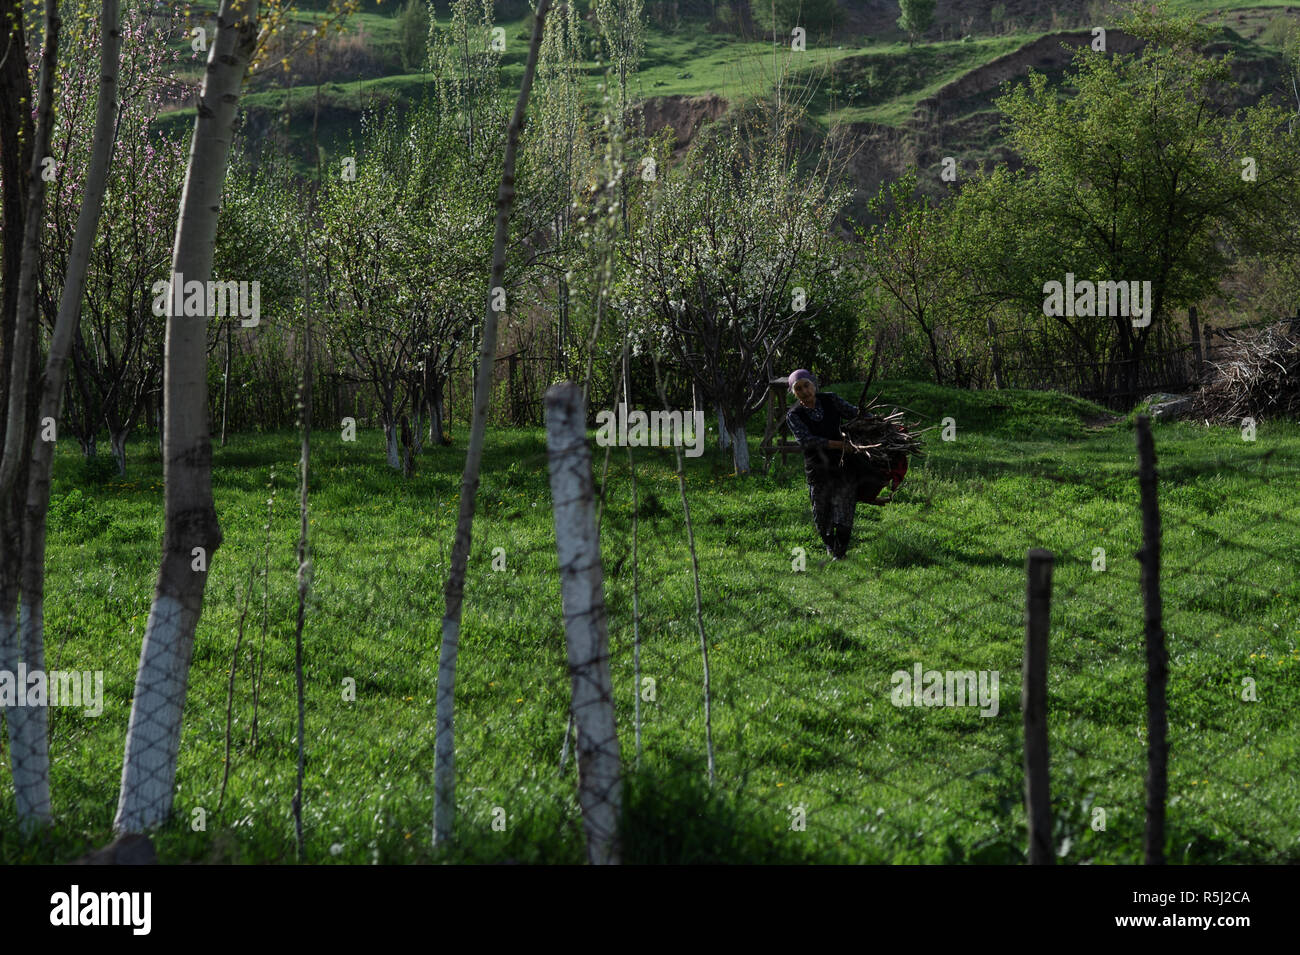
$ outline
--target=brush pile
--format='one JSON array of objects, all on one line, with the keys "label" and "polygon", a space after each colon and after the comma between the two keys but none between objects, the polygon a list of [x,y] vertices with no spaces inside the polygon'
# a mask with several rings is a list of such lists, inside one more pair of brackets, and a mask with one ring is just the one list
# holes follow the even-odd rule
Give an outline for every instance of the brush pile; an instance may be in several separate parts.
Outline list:
[{"label": "brush pile", "polygon": [[903,419],[903,411],[896,409],[887,414],[878,414],[873,410],[878,407],[873,399],[859,416],[843,424],[841,429],[846,452],[856,455],[858,468],[869,475],[878,477],[881,482],[886,482],[898,463],[900,456],[924,456],[923,445]]},{"label": "brush pile", "polygon": [[1215,373],[1195,397],[1196,416],[1210,420],[1235,423],[1244,417],[1300,417],[1300,331],[1294,323],[1280,322],[1264,329],[1252,339],[1225,335],[1227,343],[1223,357],[1210,364]]}]

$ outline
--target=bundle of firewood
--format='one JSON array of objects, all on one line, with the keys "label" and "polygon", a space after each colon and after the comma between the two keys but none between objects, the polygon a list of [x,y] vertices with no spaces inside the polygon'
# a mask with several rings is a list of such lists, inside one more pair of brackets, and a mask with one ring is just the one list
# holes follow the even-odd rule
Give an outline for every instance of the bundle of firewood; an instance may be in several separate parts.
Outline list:
[{"label": "bundle of firewood", "polygon": [[1281,322],[1265,328],[1253,338],[1224,336],[1228,342],[1224,356],[1218,361],[1210,363],[1215,374],[1201,389],[1195,399],[1196,417],[1223,422],[1235,422],[1244,417],[1295,417],[1300,414],[1300,336],[1293,325]]},{"label": "bundle of firewood", "polygon": [[924,456],[923,444],[913,431],[914,426],[904,422],[902,410],[895,409],[886,414],[875,413],[876,405],[874,401],[861,409],[861,414],[842,425],[841,430],[845,452],[859,456],[859,466],[866,465],[865,470],[877,473],[883,481],[894,466],[897,455]]}]

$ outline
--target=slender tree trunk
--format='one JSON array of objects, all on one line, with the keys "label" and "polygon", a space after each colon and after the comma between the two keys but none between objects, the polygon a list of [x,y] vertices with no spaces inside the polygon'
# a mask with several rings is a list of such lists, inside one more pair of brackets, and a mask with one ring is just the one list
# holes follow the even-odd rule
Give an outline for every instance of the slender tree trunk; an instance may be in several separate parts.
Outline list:
[{"label": "slender tree trunk", "polygon": [[[22,582],[23,536],[25,494],[31,467],[31,438],[38,408],[35,369],[38,330],[37,293],[39,243],[45,193],[41,159],[49,154],[53,115],[53,83],[61,24],[56,0],[45,0],[45,41],[39,77],[36,137],[29,170],[11,355],[3,451],[0,457],[0,669],[16,673],[21,662],[43,667],[43,652],[36,659],[24,661],[24,648],[20,646],[20,622],[17,611]],[[24,827],[46,824],[51,820],[44,707],[13,706],[5,710],[17,814]]]},{"label": "slender tree trunk", "polygon": [[504,285],[508,228],[515,196],[515,164],[518,142],[534,76],[550,0],[540,0],[534,19],[534,25],[525,72],[507,134],[502,176],[498,192],[492,266],[474,397],[471,431],[462,481],[457,528],[447,580],[436,701],[436,735],[434,844],[447,843],[453,836],[455,776],[454,753],[454,689],[465,576],[471,542],[471,536],[491,388],[497,336],[497,314],[492,308],[493,289]]},{"label": "slender tree trunk", "polygon": [[1000,345],[991,311],[986,317],[986,324],[991,350],[991,361],[995,387],[999,390],[1005,389]]},{"label": "slender tree trunk", "polygon": [[1034,865],[1054,865],[1051,816],[1047,681],[1052,581],[1054,554],[1042,548],[1032,548],[1027,554],[1026,633],[1023,659],[1022,698],[1024,785],[1026,813],[1029,831],[1028,862]]},{"label": "slender tree trunk", "polygon": [[[641,643],[639,627],[639,556],[638,552],[639,536],[639,494],[634,457],[631,445],[626,445],[633,505],[631,544],[633,627],[634,699],[634,730],[636,753],[636,764],[639,769],[642,750],[641,692]],[[624,344],[624,373],[627,391],[630,395],[630,372],[628,355],[629,345],[626,334]]]},{"label": "slender tree trunk", "polygon": [[[1136,399],[1138,393],[1141,389],[1141,376],[1143,364],[1145,359],[1149,328],[1145,328],[1138,331],[1133,337],[1132,359],[1128,387]],[[1149,302],[1147,307],[1152,309],[1150,328],[1157,328],[1158,314]]]},{"label": "slender tree trunk", "polygon": [[381,419],[382,426],[386,443],[386,459],[389,466],[395,470],[402,470],[402,465],[398,449],[397,426],[391,410],[387,410]]},{"label": "slender tree trunk", "polygon": [[[100,216],[111,157],[117,109],[117,82],[120,49],[119,0],[103,0],[101,19],[101,68],[97,112],[89,165],[42,384],[36,437],[33,441],[24,520],[22,570],[22,655],[30,670],[44,670],[43,637],[43,603],[46,533],[55,440],[45,440],[44,421],[58,421],[65,386],[73,333],[79,321],[89,259]],[[24,754],[14,753],[15,764],[22,762],[37,769],[35,776],[42,791],[34,794],[33,804],[44,805],[47,819],[49,810],[47,710],[41,706],[27,711],[26,718],[31,725],[30,743],[36,748]]]},{"label": "slender tree trunk", "polygon": [[922,322],[921,325],[926,334],[930,351],[930,358],[935,374],[935,383],[940,386],[944,385],[942,366],[936,339],[933,331]]},{"label": "slender tree trunk", "polygon": [[731,435],[728,429],[724,413],[720,405],[717,405],[717,414],[719,441],[719,450],[725,452],[731,445]]},{"label": "slender tree trunk", "polygon": [[443,389],[441,381],[438,381],[431,390],[428,401],[429,441],[431,445],[442,446],[449,443],[444,436],[443,401]]},{"label": "slender tree trunk", "polygon": [[[307,252],[304,248],[304,363],[301,391],[300,525],[300,534],[298,544],[298,601],[295,637],[295,667],[297,707],[297,766],[296,787],[292,805],[295,827],[298,862],[304,861],[305,849],[302,815],[305,767],[305,676],[303,663],[305,615],[312,576],[309,543],[309,482],[312,399],[312,349],[311,336],[313,312],[310,277],[307,271]],[[308,224],[314,223],[314,202],[309,205]],[[319,85],[317,91],[317,122],[319,113]],[[313,140],[317,136],[313,127]]]},{"label": "slender tree trunk", "polygon": [[[173,314],[169,305],[166,329],[164,385],[166,406],[164,450],[165,510],[164,551],[143,643],[126,742],[120,799],[113,827],[119,832],[140,832],[164,822],[170,816],[190,660],[210,563],[222,539],[211,490],[211,446],[208,417],[205,321]],[[222,0],[199,101],[170,271],[204,282],[211,278],[219,206],[241,87],[258,38],[257,0]]]},{"label": "slender tree trunk", "polygon": [[1140,581],[1144,604],[1144,634],[1147,660],[1146,685],[1148,756],[1146,784],[1146,818],[1144,836],[1144,864],[1161,866],[1165,861],[1167,770],[1169,749],[1167,704],[1168,656],[1162,620],[1162,600],[1160,589],[1161,523],[1158,502],[1157,462],[1148,415],[1137,417],[1137,440],[1143,543],[1139,556],[1141,566]]},{"label": "slender tree trunk", "polygon": [[567,281],[562,276],[558,279],[557,288],[557,312],[558,316],[557,333],[557,369],[559,377],[563,378],[567,377],[567,351],[569,334],[568,330],[569,292]]},{"label": "slender tree trunk", "polygon": [[[32,99],[23,15],[18,0],[0,0],[0,44],[4,51],[0,58],[0,201],[3,218],[0,235],[0,371],[7,371],[12,363],[19,280],[21,268],[28,172],[32,162],[34,132],[30,107]],[[10,379],[7,374],[0,374],[0,440],[3,436],[7,414]]]},{"label": "slender tree trunk", "polygon": [[402,471],[405,477],[410,478],[414,469],[414,446],[411,429],[407,415],[403,414],[400,419],[400,433],[401,447],[400,454]]},{"label": "slender tree trunk", "polygon": [[618,864],[621,860],[618,832],[621,798],[619,746],[615,723],[599,539],[594,512],[591,458],[585,435],[585,411],[579,385],[568,382],[551,387],[545,395],[549,466],[571,690],[571,711],[577,730],[576,750],[579,780],[579,797],[588,846],[588,860],[594,864]]},{"label": "slender tree trunk", "polygon": [[27,202],[23,220],[21,264],[18,274],[16,314],[10,359],[9,388],[3,451],[0,461],[0,498],[9,499],[29,461],[28,429],[34,410],[31,396],[33,363],[37,339],[37,293],[39,244],[46,184],[42,176],[42,160],[49,152],[52,128],[53,80],[61,22],[55,0],[45,0],[46,37],[38,84],[38,113],[36,142],[28,172]]},{"label": "slender tree trunk", "polygon": [[[715,765],[712,735],[711,706],[711,683],[707,639],[703,623],[702,600],[698,559],[686,490],[682,447],[674,446],[680,500],[682,501],[688,548],[691,556],[695,598],[696,619],[702,655],[703,677],[703,703],[705,722],[705,734],[708,783],[712,786],[715,776]],[[657,357],[652,352],[656,389],[665,411],[669,410],[666,396],[659,372]]]},{"label": "slender tree trunk", "polygon": [[1127,394],[1133,390],[1131,373],[1133,352],[1133,338],[1132,329],[1126,325],[1131,320],[1127,317],[1119,317],[1115,321],[1119,329],[1116,344],[1117,359],[1112,359],[1111,365],[1114,370],[1113,378],[1108,372],[1108,390],[1119,390],[1121,394]]},{"label": "slender tree trunk", "polygon": [[129,427],[110,429],[110,443],[112,452],[117,468],[118,476],[126,476],[126,457],[125,444],[129,435]]},{"label": "slender tree trunk", "polygon": [[639,626],[639,557],[638,553],[639,517],[639,495],[636,478],[635,464],[632,450],[629,445],[627,449],[633,503],[631,544],[634,671],[634,730],[636,754],[636,764],[639,769],[642,752],[641,686],[641,642]]},{"label": "slender tree trunk", "polygon": [[1191,337],[1191,342],[1196,364],[1195,378],[1199,379],[1204,360],[1197,309],[1191,306],[1188,313],[1188,319]]},{"label": "slender tree trunk", "polygon": [[220,442],[221,447],[226,447],[226,440],[230,386],[230,380],[232,333],[233,320],[226,323],[225,347],[223,369],[222,404]]},{"label": "slender tree trunk", "polygon": [[750,458],[745,427],[743,424],[737,424],[730,433],[730,442],[733,454],[733,461],[736,473],[740,475],[748,474],[750,470]]}]

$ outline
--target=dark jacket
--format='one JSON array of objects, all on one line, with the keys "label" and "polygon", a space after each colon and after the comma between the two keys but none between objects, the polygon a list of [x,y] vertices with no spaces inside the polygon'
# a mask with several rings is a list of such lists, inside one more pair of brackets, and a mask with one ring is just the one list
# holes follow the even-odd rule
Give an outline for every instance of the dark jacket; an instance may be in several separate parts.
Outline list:
[{"label": "dark jacket", "polygon": [[841,425],[859,413],[857,408],[833,393],[819,391],[815,396],[815,406],[820,415],[816,416],[798,402],[787,413],[787,421],[804,454],[806,473],[810,481],[833,476],[839,469],[842,454],[840,450],[827,448],[827,441],[841,440]]}]

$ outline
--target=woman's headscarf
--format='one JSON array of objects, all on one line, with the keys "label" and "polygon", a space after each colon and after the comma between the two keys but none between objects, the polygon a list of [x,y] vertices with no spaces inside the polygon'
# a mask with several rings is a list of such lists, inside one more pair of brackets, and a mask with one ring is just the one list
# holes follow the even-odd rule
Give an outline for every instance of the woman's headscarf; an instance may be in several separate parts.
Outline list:
[{"label": "woman's headscarf", "polygon": [[796,382],[802,379],[809,379],[815,387],[819,387],[816,377],[807,369],[797,369],[788,376],[788,386],[791,393]]}]

